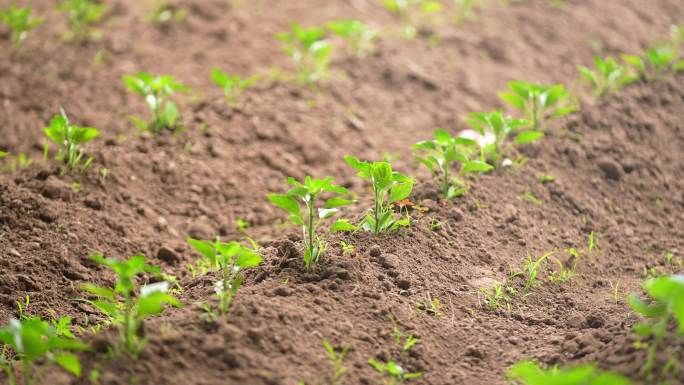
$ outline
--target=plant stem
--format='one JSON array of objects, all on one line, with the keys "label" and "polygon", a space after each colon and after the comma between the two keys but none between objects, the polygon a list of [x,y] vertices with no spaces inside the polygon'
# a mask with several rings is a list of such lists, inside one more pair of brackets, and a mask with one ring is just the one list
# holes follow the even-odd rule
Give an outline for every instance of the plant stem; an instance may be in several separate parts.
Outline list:
[{"label": "plant stem", "polygon": [[22,368],[24,381],[24,385],[30,385],[31,383],[30,369],[30,365],[26,358],[24,357],[22,361]]},{"label": "plant stem", "polygon": [[133,335],[131,318],[132,308],[132,303],[130,295],[126,295],[125,302],[124,327],[124,340],[125,346],[127,351],[132,354],[134,349],[133,348],[132,333]]},{"label": "plant stem", "polygon": [[381,209],[381,203],[383,203],[379,200],[381,199],[380,194],[377,188],[377,186],[375,182],[373,182],[373,187],[375,195],[375,204],[374,213],[375,221],[373,231],[375,236],[379,234],[379,213]]},{"label": "plant stem", "polygon": [[314,217],[315,215],[314,210],[314,206],[313,202],[316,200],[316,195],[309,195],[309,201],[307,201],[307,205],[309,209],[309,217],[308,230],[309,246],[312,250],[311,255],[312,261],[316,258],[313,254],[314,248]]},{"label": "plant stem", "polygon": [[443,184],[442,188],[444,197],[446,198],[448,197],[449,185],[449,168],[448,164],[447,164],[443,166],[443,173],[444,177]]}]

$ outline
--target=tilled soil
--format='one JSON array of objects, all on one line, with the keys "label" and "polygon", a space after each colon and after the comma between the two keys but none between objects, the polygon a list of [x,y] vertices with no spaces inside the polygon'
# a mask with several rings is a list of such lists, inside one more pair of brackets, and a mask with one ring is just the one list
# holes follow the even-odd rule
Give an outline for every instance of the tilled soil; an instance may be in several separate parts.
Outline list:
[{"label": "tilled soil", "polygon": [[[113,1],[102,27],[103,41],[76,47],[59,42],[64,26],[48,1],[30,2],[49,22],[28,37],[23,56],[0,60],[0,148],[40,157],[43,143],[41,129],[62,105],[76,124],[100,127],[104,136],[89,148],[96,164],[85,176],[61,176],[56,168],[38,161],[28,169],[0,175],[0,325],[16,315],[16,301],[30,295],[30,313],[70,315],[78,325],[89,326],[100,317],[81,301],[80,284],[109,282],[113,277],[87,260],[94,252],[120,257],[143,254],[182,281],[184,308],[170,310],[146,326],[150,346],[138,362],[105,354],[115,333],[84,337],[97,349],[83,356],[85,367],[101,371],[100,384],[289,384],[326,382],[330,368],[322,346],[323,338],[339,347],[352,343],[345,384],[375,384],[381,381],[366,362],[369,358],[397,360],[409,370],[425,372],[416,384],[501,384],[507,367],[528,357],[550,365],[593,361],[643,382],[639,369],[646,353],[633,347],[631,326],[639,321],[624,302],[627,292],[638,292],[645,270],[655,267],[666,273],[682,273],[662,264],[665,251],[684,251],[683,77],[629,86],[619,95],[582,105],[581,111],[551,125],[546,139],[520,150],[530,161],[519,170],[506,169],[479,177],[469,194],[452,202],[439,201],[435,184],[411,161],[410,144],[429,137],[435,127],[460,128],[467,112],[502,107],[495,94],[511,79],[575,84],[577,64],[589,64],[597,47],[607,54],[636,53],[666,35],[669,26],[684,21],[684,4],[678,1],[635,1],[567,1],[553,7],[544,1],[482,5],[477,18],[462,25],[423,28],[418,38],[408,41],[397,33],[398,23],[373,1],[251,1],[235,7],[219,0],[181,1],[190,14],[186,20],[163,28],[144,23],[145,2]],[[316,272],[307,275],[301,262],[297,229],[280,225],[284,215],[267,204],[265,194],[283,190],[286,176],[333,176],[363,198],[346,216],[362,217],[368,193],[341,157],[348,154],[379,160],[387,152],[400,170],[419,177],[412,199],[417,204],[411,228],[376,237],[363,233],[329,236],[330,250]],[[343,16],[362,19],[385,31],[368,59],[335,59],[335,76],[317,92],[289,83],[266,81],[246,93],[241,109],[229,109],[207,75],[214,65],[246,74],[290,67],[273,36],[294,21],[310,26]],[[185,266],[196,258],[184,241],[185,237],[236,239],[243,237],[234,227],[238,217],[252,223],[247,232],[262,243],[263,266],[251,271],[230,313],[213,325],[201,321],[201,304],[213,294],[213,276],[192,278]],[[127,115],[146,116],[142,101],[126,92],[119,77],[140,70],[171,74],[196,90],[182,102],[186,131],[155,136],[136,133]],[[521,270],[527,254],[537,257],[557,249],[542,273],[542,285],[498,311],[486,310],[480,289],[506,280],[511,271]],[[556,262],[571,264],[568,247],[584,250],[590,233],[597,234],[599,250],[583,251],[576,277],[564,285],[548,282]],[[401,331],[419,336],[422,341],[405,354],[393,340],[393,320]],[[417,308],[437,297],[441,305],[433,315]],[[74,380],[55,371],[44,383],[70,383]],[[355,246],[355,252],[343,254],[340,240]],[[540,184],[540,174],[556,176],[554,183]],[[513,278],[508,283],[520,291],[523,281]],[[102,166],[111,171],[105,178],[98,171]],[[523,198],[533,193],[538,204]]]}]

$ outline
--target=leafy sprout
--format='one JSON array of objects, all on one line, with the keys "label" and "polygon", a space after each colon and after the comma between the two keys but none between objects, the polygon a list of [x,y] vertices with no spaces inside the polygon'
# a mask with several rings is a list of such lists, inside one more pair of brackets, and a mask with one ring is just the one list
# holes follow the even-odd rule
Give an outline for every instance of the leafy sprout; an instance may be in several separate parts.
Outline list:
[{"label": "leafy sprout", "polygon": [[49,139],[58,145],[59,150],[56,155],[56,159],[65,164],[69,171],[81,171],[88,168],[92,161],[92,157],[85,160],[82,145],[91,141],[100,135],[100,131],[95,128],[85,127],[80,127],[70,124],[69,120],[64,110],[60,108],[60,113],[54,117],[52,119],[49,127],[44,128],[44,132]]},{"label": "leafy sprout", "polygon": [[15,51],[20,49],[23,43],[28,36],[29,31],[39,26],[43,23],[44,19],[41,17],[32,18],[31,13],[32,11],[30,7],[25,7],[21,8],[17,6],[16,1],[8,8],[0,10],[0,21],[4,22],[11,30],[11,39],[12,39]]},{"label": "leafy sprout", "polygon": [[460,163],[460,175],[475,172],[486,172],[492,169],[492,166],[483,161],[469,159],[469,154],[476,145],[475,140],[459,137],[453,137],[447,132],[441,129],[437,129],[434,134],[434,140],[422,141],[415,144],[413,148],[420,153],[415,157],[420,163],[424,165],[432,172],[434,176],[440,179],[442,195],[445,199],[451,199],[459,196],[466,192],[467,188],[462,181],[456,179],[452,179],[450,172],[456,162]]},{"label": "leafy sprout", "polygon": [[321,28],[305,28],[294,22],[291,26],[291,31],[277,34],[276,38],[282,42],[284,52],[296,62],[299,72],[298,77],[301,82],[307,84],[311,84],[316,83],[327,76],[332,52],[332,45],[325,39],[325,30]]},{"label": "leafy sprout", "polygon": [[329,30],[336,35],[342,38],[347,42],[349,52],[358,57],[364,57],[368,52],[372,50],[372,44],[375,37],[376,33],[364,23],[358,20],[340,20],[327,23],[326,25]]},{"label": "leafy sprout", "polygon": [[172,77],[167,75],[155,76],[145,72],[140,72],[135,75],[125,75],[122,79],[125,85],[130,91],[143,97],[152,114],[152,121],[148,123],[136,118],[134,121],[139,128],[157,133],[165,128],[172,129],[176,129],[180,114],[179,110],[175,102],[169,99],[176,91],[188,92],[189,88],[177,81]]},{"label": "leafy sprout", "polygon": [[677,73],[684,70],[684,59],[679,57],[678,50],[668,45],[663,46],[649,48],[643,56],[631,55],[622,55],[622,59],[636,70],[639,75],[647,79],[653,78],[658,80],[665,74],[669,72],[673,73]]},{"label": "leafy sprout", "polygon": [[91,31],[90,25],[99,21],[103,16],[105,9],[105,5],[89,0],[65,0],[58,5],[59,10],[68,14],[70,27],[74,38],[79,41],[83,40]]},{"label": "leafy sprout", "polygon": [[395,385],[402,384],[408,380],[420,378],[423,374],[420,372],[408,372],[393,360],[390,360],[386,363],[373,359],[369,359],[368,364],[385,378],[385,385]]},{"label": "leafy sprout", "polygon": [[403,30],[404,34],[407,38],[411,38],[415,37],[417,30],[417,25],[421,19],[427,16],[433,15],[443,10],[444,6],[440,1],[428,0],[381,0],[382,4],[387,10],[395,15],[400,20],[403,25]]},{"label": "leafy sprout", "polygon": [[212,81],[218,86],[222,88],[226,102],[231,106],[234,107],[238,106],[240,101],[240,96],[243,90],[250,88],[253,85],[260,80],[260,75],[254,75],[247,78],[243,78],[236,74],[229,74],[218,68],[214,68],[212,71],[211,76]]},{"label": "leafy sprout", "polygon": [[[634,331],[638,336],[652,339],[645,364],[642,368],[642,373],[651,378],[657,351],[667,337],[684,336],[684,275],[672,275],[649,279],[642,284],[645,291],[651,299],[650,303],[645,302],[634,295],[630,296],[629,301],[630,307],[636,312],[649,320],[649,322],[640,324],[635,327]],[[674,324],[676,328],[670,328]]]},{"label": "leafy sprout", "polygon": [[637,80],[638,76],[633,74],[627,67],[617,62],[614,58],[610,57],[603,58],[596,56],[594,60],[596,71],[584,66],[577,66],[582,77],[592,88],[597,96],[601,97],[611,93],[618,92],[624,86]]},{"label": "leafy sprout", "polygon": [[[291,177],[287,181],[292,187],[286,194],[271,194],[267,196],[271,203],[284,210],[289,214],[288,220],[301,227],[305,246],[305,250],[303,258],[307,271],[310,271],[312,265],[316,264],[327,248],[327,244],[316,232],[323,222],[337,213],[340,207],[350,204],[351,200],[347,199],[349,192],[343,187],[335,185],[332,178],[316,179],[307,176],[302,183]],[[351,231],[357,228],[345,220],[338,220],[331,226],[330,231]],[[322,207],[317,207],[317,199],[324,194],[332,195],[323,203]]]},{"label": "leafy sprout", "polygon": [[4,151],[2,151],[0,149],[0,159],[4,158],[8,156],[8,153]]},{"label": "leafy sprout", "polygon": [[520,119],[514,119],[509,116],[504,115],[500,110],[487,113],[471,113],[469,119],[465,121],[472,129],[478,133],[480,140],[476,141],[480,145],[481,159],[484,162],[488,162],[495,167],[500,167],[504,161],[511,153],[515,146],[531,143],[541,139],[545,134],[541,131],[531,128],[526,120]]},{"label": "leafy sprout", "polygon": [[507,375],[508,379],[515,385],[631,385],[630,381],[619,375],[600,371],[591,365],[584,365],[572,368],[560,368],[556,367],[549,369],[540,368],[536,363],[528,361],[523,361],[518,363],[509,369]]},{"label": "leafy sprout", "polygon": [[208,263],[208,265],[219,273],[219,280],[216,281],[214,286],[215,292],[219,300],[219,314],[226,314],[244,280],[242,271],[260,265],[262,261],[262,257],[249,248],[243,246],[237,242],[224,243],[219,240],[213,241],[199,240],[188,238],[187,241]]},{"label": "leafy sprout", "polygon": [[82,285],[83,290],[99,299],[88,301],[108,318],[110,322],[118,327],[125,351],[135,359],[142,351],[146,343],[146,339],[141,332],[145,318],[163,313],[166,304],[177,307],[181,306],[180,302],[169,293],[169,283],[165,281],[144,285],[137,291],[136,277],[148,273],[160,275],[159,267],[147,265],[145,256],[138,255],[125,260],[121,260],[114,258],[105,258],[100,255],[95,255],[90,258],[98,264],[108,267],[116,274],[116,281],[113,287],[98,286],[90,284]]},{"label": "leafy sprout", "polygon": [[348,372],[348,368],[343,365],[343,362],[346,356],[351,349],[351,345],[346,345],[338,351],[326,340],[324,340],[323,344],[329,359],[333,367],[333,372],[332,372],[330,385],[341,385],[341,380],[343,376]]},{"label": "leafy sprout", "polygon": [[481,0],[454,0],[454,3],[457,9],[457,12],[454,21],[456,25],[460,25],[465,21],[474,19],[476,16],[475,9],[478,4]]},{"label": "leafy sprout", "polygon": [[545,122],[549,119],[564,116],[576,110],[575,106],[570,106],[570,96],[568,92],[562,84],[552,85],[543,85],[535,84],[523,81],[512,81],[507,84],[511,92],[504,92],[498,93],[501,99],[524,114],[526,119],[530,122],[534,130],[543,130]]},{"label": "leafy sprout", "polygon": [[389,162],[371,162],[361,161],[357,158],[352,156],[345,156],[346,163],[357,171],[357,175],[363,179],[370,182],[374,193],[374,206],[369,211],[361,223],[362,228],[377,235],[385,231],[390,231],[395,230],[402,226],[408,226],[410,222],[408,217],[396,220],[392,205],[409,197],[413,187],[413,180],[403,174],[393,171],[392,166]]},{"label": "leafy sprout", "polygon": [[[2,346],[0,350],[0,368],[5,370],[9,385],[18,385],[14,367],[15,360],[21,362],[23,385],[32,385],[37,379],[39,370],[36,370],[36,365],[46,365],[55,363],[68,372],[79,377],[81,373],[81,366],[78,357],[71,351],[87,350],[88,346],[75,339],[71,333],[59,333],[57,329],[48,322],[36,317],[28,317],[21,320],[12,319],[7,326],[0,328],[0,342]],[[64,318],[57,323],[68,328],[71,319]]]}]

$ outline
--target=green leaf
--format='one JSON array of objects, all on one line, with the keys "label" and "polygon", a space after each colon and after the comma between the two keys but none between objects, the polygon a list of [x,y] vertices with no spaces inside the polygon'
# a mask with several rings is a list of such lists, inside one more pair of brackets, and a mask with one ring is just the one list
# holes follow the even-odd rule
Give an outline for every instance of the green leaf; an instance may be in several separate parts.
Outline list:
[{"label": "green leaf", "polygon": [[326,209],[340,207],[348,205],[354,202],[351,200],[341,198],[337,197],[332,197],[334,198],[331,198],[326,201],[324,206]]},{"label": "green leaf", "polygon": [[358,227],[348,222],[348,220],[347,220],[342,219],[337,221],[330,227],[330,231],[333,232],[338,232],[357,231]]},{"label": "green leaf", "polygon": [[390,203],[396,202],[405,199],[409,196],[412,191],[413,187],[413,183],[397,183],[392,186],[390,194],[390,200],[389,198]]},{"label": "green leaf", "polygon": [[285,194],[269,194],[268,197],[269,201],[276,206],[296,216],[300,216],[300,207],[298,203],[290,196]]},{"label": "green leaf", "polygon": [[262,261],[262,257],[258,254],[249,249],[243,247],[236,261],[236,265],[242,269],[246,269],[260,265]]},{"label": "green leaf", "polygon": [[201,255],[209,261],[213,265],[211,266],[216,266],[217,261],[216,256],[216,252],[212,242],[208,241],[198,240],[191,238],[187,238],[186,242]]},{"label": "green leaf", "polygon": [[544,137],[544,133],[540,131],[523,131],[518,134],[515,139],[515,143],[520,145],[530,143],[538,140]]},{"label": "green leaf", "polygon": [[461,173],[466,174],[468,173],[479,172],[485,173],[493,169],[493,166],[485,162],[477,160],[473,160],[463,164],[461,169]]},{"label": "green leaf", "polygon": [[77,377],[81,375],[81,366],[79,358],[76,355],[68,353],[60,353],[55,356],[55,362],[64,369]]},{"label": "green leaf", "polygon": [[526,111],[526,100],[516,94],[508,92],[501,92],[497,95],[505,102],[509,104],[514,107],[520,111]]}]

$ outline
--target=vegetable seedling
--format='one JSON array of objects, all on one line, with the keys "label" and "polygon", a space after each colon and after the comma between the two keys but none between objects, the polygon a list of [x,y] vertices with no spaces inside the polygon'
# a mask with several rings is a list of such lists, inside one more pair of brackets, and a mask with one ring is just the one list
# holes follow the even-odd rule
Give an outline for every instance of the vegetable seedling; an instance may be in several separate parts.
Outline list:
[{"label": "vegetable seedling", "polygon": [[501,167],[512,151],[515,146],[531,143],[543,138],[544,132],[529,127],[528,121],[521,119],[514,119],[509,116],[504,115],[500,110],[487,113],[471,113],[470,118],[466,120],[467,124],[475,131],[476,131],[481,139],[476,142],[480,147],[480,157],[483,162],[488,162],[495,167]]},{"label": "vegetable seedling", "polygon": [[[296,225],[301,226],[305,247],[303,258],[307,271],[311,270],[312,265],[317,264],[320,258],[327,248],[327,244],[316,232],[323,222],[337,213],[340,208],[349,204],[353,201],[347,198],[349,194],[347,189],[334,184],[333,178],[319,179],[313,179],[307,175],[302,183],[291,177],[287,181],[292,187],[286,194],[269,194],[268,198],[271,203],[289,213],[288,220]],[[338,220],[331,226],[330,231],[354,231],[357,227],[344,220]],[[317,200],[321,195],[326,193],[332,196],[325,200],[322,207],[317,207]]]},{"label": "vegetable seedling", "polygon": [[[651,380],[655,360],[658,349],[668,337],[684,336],[684,275],[673,275],[671,276],[663,276],[646,280],[643,285],[644,290],[651,299],[650,303],[645,302],[635,295],[631,295],[628,300],[630,307],[637,313],[650,320],[648,323],[643,323],[635,326],[634,331],[638,336],[651,339],[646,361],[641,371]],[[670,326],[673,322],[678,326],[671,332]]]},{"label": "vegetable seedling", "polygon": [[638,75],[633,74],[627,67],[617,62],[614,58],[610,57],[603,58],[596,56],[594,60],[596,71],[584,66],[577,66],[583,80],[591,86],[594,92],[598,97],[602,97],[611,93],[619,92],[623,86],[638,80]]},{"label": "vegetable seedling", "polygon": [[81,41],[92,32],[91,25],[99,21],[103,16],[105,9],[105,5],[89,0],[65,0],[57,6],[59,10],[68,14],[72,37],[77,41]]},{"label": "vegetable seedling", "polygon": [[301,82],[305,84],[314,84],[323,79],[327,76],[333,48],[331,44],[325,39],[325,30],[321,28],[305,28],[294,22],[291,26],[291,31],[277,34],[276,38],[282,42],[284,52],[294,60],[298,67],[298,77]]},{"label": "vegetable seedling", "polygon": [[29,31],[39,26],[43,23],[44,19],[41,17],[32,18],[31,15],[32,9],[28,7],[19,8],[15,1],[9,8],[0,10],[0,21],[4,22],[11,30],[11,37],[15,52],[19,50],[25,40],[28,36]]},{"label": "vegetable seedling", "polygon": [[526,277],[526,281],[524,287],[524,292],[528,293],[534,286],[538,284],[538,280],[537,279],[541,268],[543,264],[547,259],[555,253],[555,251],[546,253],[539,258],[535,260],[530,253],[527,254],[527,258],[525,264],[525,269],[523,273]]},{"label": "vegetable seedling", "polygon": [[373,359],[369,359],[367,363],[383,376],[386,385],[395,385],[402,384],[409,380],[420,378],[423,374],[420,372],[408,372],[397,363],[395,361],[391,360],[386,363]]},{"label": "vegetable seedling", "polygon": [[603,372],[590,365],[584,365],[572,368],[558,368],[544,369],[539,367],[536,363],[528,361],[522,361],[510,368],[507,373],[508,379],[516,385],[631,385],[630,381],[619,375],[607,372]]},{"label": "vegetable seedling", "polygon": [[662,78],[667,72],[677,73],[684,70],[684,59],[679,58],[677,50],[670,46],[667,45],[663,46],[649,48],[643,56],[622,54],[622,59],[636,70],[639,75],[647,79],[652,78],[658,80]]},{"label": "vegetable seedling", "polygon": [[392,166],[389,162],[371,162],[361,161],[357,158],[352,156],[345,156],[346,163],[357,171],[357,175],[370,183],[374,193],[374,207],[370,209],[361,223],[362,228],[377,235],[385,231],[391,231],[396,230],[400,227],[410,225],[410,220],[408,217],[397,219],[392,208],[393,204],[409,197],[413,187],[413,180],[403,174],[393,171]]},{"label": "vegetable seedling", "polygon": [[247,78],[243,78],[236,74],[231,75],[218,68],[214,68],[212,71],[211,76],[212,81],[217,85],[222,88],[226,102],[229,106],[234,107],[239,106],[241,92],[253,86],[260,79],[260,75],[254,75]]},{"label": "vegetable seedling", "polygon": [[136,277],[148,273],[160,275],[159,267],[147,265],[145,256],[138,255],[125,260],[121,260],[114,258],[105,258],[100,255],[95,255],[90,258],[96,263],[110,268],[116,275],[116,282],[113,288],[86,284],[82,286],[84,291],[99,299],[88,302],[109,318],[110,322],[118,327],[125,351],[133,358],[137,358],[144,348],[147,339],[141,333],[144,321],[148,317],[161,314],[167,304],[178,308],[181,304],[176,298],[169,294],[169,283],[165,281],[144,285],[137,291]]},{"label": "vegetable seedling", "polygon": [[81,145],[90,142],[101,134],[96,128],[75,126],[70,124],[68,117],[64,110],[60,108],[60,113],[52,118],[51,122],[49,127],[44,128],[44,134],[59,147],[56,155],[56,159],[64,164],[69,171],[82,171],[88,168],[92,162],[92,158],[84,159],[84,153]]},{"label": "vegetable seedling", "polygon": [[467,191],[467,187],[463,187],[464,183],[460,180],[451,178],[450,172],[456,162],[460,163],[460,169],[459,174],[462,175],[469,173],[490,171],[493,167],[485,162],[480,160],[473,160],[469,159],[469,154],[477,145],[476,141],[467,138],[459,137],[453,137],[447,132],[441,129],[437,129],[434,134],[434,139],[417,143],[412,147],[420,153],[416,156],[416,160],[425,166],[432,172],[433,176],[440,180],[442,196],[446,199],[452,199],[462,195]]},{"label": "vegetable seedling", "polygon": [[[79,377],[81,373],[81,366],[78,357],[71,351],[87,350],[88,346],[69,336],[64,333],[59,333],[55,327],[46,321],[36,317],[29,317],[22,320],[11,319],[8,326],[0,328],[0,342],[2,346],[0,353],[0,368],[5,370],[9,385],[19,385],[14,369],[16,360],[21,362],[23,385],[30,385],[36,382],[39,370],[35,367],[39,364],[45,366],[55,363],[68,372]],[[69,320],[65,318],[66,321],[60,321],[68,326]],[[12,357],[9,356],[11,348]]]},{"label": "vegetable seedling", "polygon": [[351,345],[346,345],[338,351],[326,340],[324,340],[323,344],[329,359],[333,367],[333,371],[331,375],[331,380],[330,385],[341,385],[341,380],[343,376],[348,372],[348,368],[343,365],[343,362],[346,356],[351,349]]},{"label": "vegetable seedling", "polygon": [[534,130],[543,130],[545,122],[549,119],[563,116],[575,111],[576,107],[569,105],[570,95],[562,84],[552,85],[543,85],[535,84],[523,81],[512,81],[507,84],[511,92],[503,92],[499,93],[500,98],[524,114]]},{"label": "vegetable seedling", "polygon": [[392,13],[400,20],[403,25],[403,30],[405,37],[410,38],[415,37],[417,30],[417,20],[426,16],[433,15],[443,10],[443,5],[440,1],[426,0],[382,0],[382,4],[388,11]]},{"label": "vegetable seedling", "polygon": [[173,130],[176,129],[180,113],[176,103],[169,98],[177,91],[188,92],[189,88],[177,81],[172,77],[167,75],[155,76],[145,72],[140,72],[135,75],[125,75],[122,79],[125,85],[130,91],[143,97],[152,114],[152,121],[149,123],[137,118],[134,119],[135,124],[141,129],[157,133],[166,128]]},{"label": "vegetable seedling", "polygon": [[327,23],[326,26],[332,33],[344,39],[347,43],[349,53],[358,57],[364,57],[368,52],[372,50],[372,46],[376,33],[360,20],[340,20]]},{"label": "vegetable seedling", "polygon": [[226,314],[245,278],[241,271],[261,265],[262,257],[249,248],[243,246],[237,242],[224,243],[219,240],[213,241],[199,240],[188,238],[187,241],[209,264],[211,268],[217,271],[220,279],[215,282],[214,287],[215,293],[219,299],[219,314]]}]

